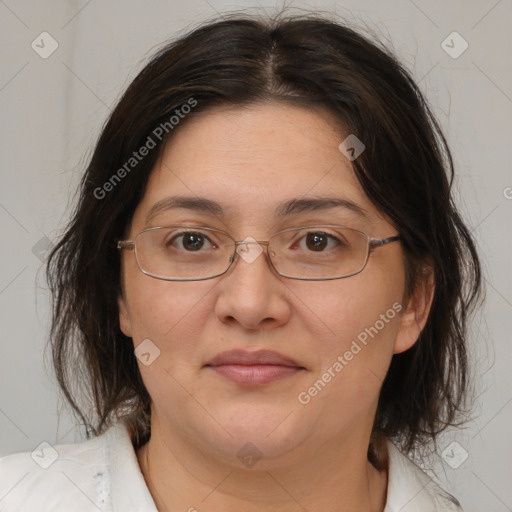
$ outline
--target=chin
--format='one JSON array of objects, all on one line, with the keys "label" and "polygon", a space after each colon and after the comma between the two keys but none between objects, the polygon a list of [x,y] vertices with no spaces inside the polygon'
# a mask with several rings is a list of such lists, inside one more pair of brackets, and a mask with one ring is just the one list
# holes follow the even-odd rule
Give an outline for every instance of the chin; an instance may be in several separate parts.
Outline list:
[{"label": "chin", "polygon": [[228,463],[232,465],[250,468],[258,464],[258,469],[270,469],[285,463],[284,457],[298,447],[300,444],[298,435],[285,435],[287,436],[273,435],[269,436],[261,432],[254,432],[254,434],[246,435],[242,434],[238,435],[235,433],[232,438],[228,439],[224,438],[222,443],[215,445],[215,449],[225,458]]},{"label": "chin", "polygon": [[216,416],[221,424],[231,435],[222,435],[220,439],[210,439],[211,444],[229,456],[235,454],[239,459],[243,459],[244,455],[266,458],[271,457],[278,457],[298,447],[307,437],[307,427],[304,423],[305,418],[294,412],[292,407],[287,408],[282,406],[242,406],[238,405],[231,410]]}]

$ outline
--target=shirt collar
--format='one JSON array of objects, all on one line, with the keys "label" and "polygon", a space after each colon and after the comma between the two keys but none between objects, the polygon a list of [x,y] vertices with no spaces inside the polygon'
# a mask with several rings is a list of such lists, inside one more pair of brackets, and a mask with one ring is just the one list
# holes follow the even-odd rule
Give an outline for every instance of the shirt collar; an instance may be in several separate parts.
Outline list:
[{"label": "shirt collar", "polygon": [[[455,499],[440,489],[432,479],[397,448],[392,442],[388,441],[388,454],[389,458],[387,496],[386,505],[383,512],[418,512],[427,509],[433,511],[460,510]],[[124,512],[129,509],[138,512],[158,512],[141,471],[136,454],[126,424],[120,421],[106,432],[107,442],[107,457],[109,461],[112,508],[113,512]]]},{"label": "shirt collar", "polygon": [[139,512],[158,512],[141,471],[133,445],[125,423],[119,422],[107,431],[107,448],[111,471],[111,497],[114,512],[125,512],[129,510]]}]

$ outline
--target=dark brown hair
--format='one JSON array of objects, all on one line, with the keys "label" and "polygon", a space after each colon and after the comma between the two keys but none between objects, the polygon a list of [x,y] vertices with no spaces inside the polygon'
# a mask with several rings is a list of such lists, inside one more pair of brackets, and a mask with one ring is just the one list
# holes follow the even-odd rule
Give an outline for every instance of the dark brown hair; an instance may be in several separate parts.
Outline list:
[{"label": "dark brown hair", "polygon": [[[411,293],[425,263],[434,269],[436,289],[427,324],[413,348],[394,356],[382,388],[372,437],[391,436],[405,451],[435,438],[446,426],[455,424],[467,404],[468,370],[466,343],[468,316],[480,297],[481,281],[480,265],[472,237],[458,213],[451,196],[453,164],[448,145],[426,101],[415,82],[390,51],[342,23],[316,15],[286,16],[282,14],[272,18],[235,15],[206,23],[160,50],[132,82],[106,122],[81,182],[79,201],[63,236],[49,257],[46,275],[54,298],[51,332],[51,347],[57,377],[66,398],[87,428],[87,435],[98,435],[117,418],[124,417],[131,429],[136,448],[150,437],[150,398],[141,378],[131,341],[120,331],[117,300],[120,293],[120,255],[114,242],[122,238],[142,197],[149,176],[166,141],[174,134],[168,119],[192,99],[197,103],[190,115],[218,105],[247,105],[274,100],[309,106],[326,106],[347,130],[363,141],[367,148],[353,163],[357,178],[371,201],[391,219],[400,234],[405,255],[407,291]],[[114,175],[152,135],[158,146],[113,182]],[[164,125],[169,127],[162,140],[156,140],[154,129]]]}]

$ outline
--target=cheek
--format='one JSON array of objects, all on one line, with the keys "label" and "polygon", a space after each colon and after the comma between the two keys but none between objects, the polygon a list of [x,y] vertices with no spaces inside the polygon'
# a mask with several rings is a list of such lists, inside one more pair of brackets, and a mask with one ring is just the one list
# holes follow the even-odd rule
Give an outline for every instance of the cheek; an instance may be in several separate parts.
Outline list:
[{"label": "cheek", "polygon": [[[156,404],[164,404],[170,400],[175,405],[184,405],[190,397],[179,383],[189,382],[191,371],[195,371],[199,357],[198,333],[204,331],[204,327],[208,290],[190,283],[168,282],[151,278],[139,272],[140,276],[135,275],[126,280],[126,294],[129,299],[129,306],[132,325],[133,342],[135,350],[138,346],[145,347],[143,352],[151,352],[151,358],[148,365],[140,356],[138,362],[139,369],[147,390]],[[151,340],[150,344],[144,340]]]},{"label": "cheek", "polygon": [[369,272],[339,282],[338,286],[312,287],[307,290],[308,305],[322,305],[315,312],[321,320],[322,336],[318,330],[316,338],[323,341],[315,346],[315,351],[318,355],[318,362],[311,375],[312,394],[322,395],[318,403],[325,401],[325,407],[364,409],[370,406],[377,397],[392,358],[394,345],[400,322],[402,283],[399,276],[383,273],[376,275]]},{"label": "cheek", "polygon": [[167,344],[177,337],[190,336],[190,332],[201,327],[201,311],[208,290],[203,286],[188,282],[175,282],[158,280],[145,275],[138,271],[128,275],[126,281],[126,295],[129,299],[130,315],[134,332],[133,338],[135,342],[143,338],[154,339],[162,344]]},{"label": "cheek", "polygon": [[374,337],[392,338],[398,327],[398,315],[396,311],[400,309],[403,290],[403,284],[399,276],[380,274],[376,275],[369,272],[366,275],[362,273],[345,280],[326,282],[318,286],[309,286],[297,294],[301,298],[305,308],[309,309],[318,320],[314,325],[318,325],[317,335],[325,334],[322,343],[324,347],[341,349],[358,337],[364,342],[365,333],[371,332]]}]

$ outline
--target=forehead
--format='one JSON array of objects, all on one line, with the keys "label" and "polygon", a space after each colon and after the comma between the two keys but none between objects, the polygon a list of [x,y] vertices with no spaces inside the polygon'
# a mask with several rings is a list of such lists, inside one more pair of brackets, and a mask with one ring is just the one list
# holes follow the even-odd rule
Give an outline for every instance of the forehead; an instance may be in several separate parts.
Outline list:
[{"label": "forehead", "polygon": [[347,213],[356,214],[358,209],[365,214],[370,222],[381,217],[358,183],[351,163],[337,147],[348,134],[343,132],[339,123],[330,112],[322,108],[314,109],[275,103],[243,107],[219,107],[198,113],[185,120],[167,144],[150,176],[145,195],[134,216],[134,222],[142,228],[149,214],[162,214],[167,206],[177,207],[177,201],[165,201],[168,197],[183,196],[207,199],[220,205],[222,209],[204,208],[203,213],[221,216],[226,220],[246,220],[256,222],[274,219],[283,214],[290,202],[312,198],[338,198],[348,206]]}]

